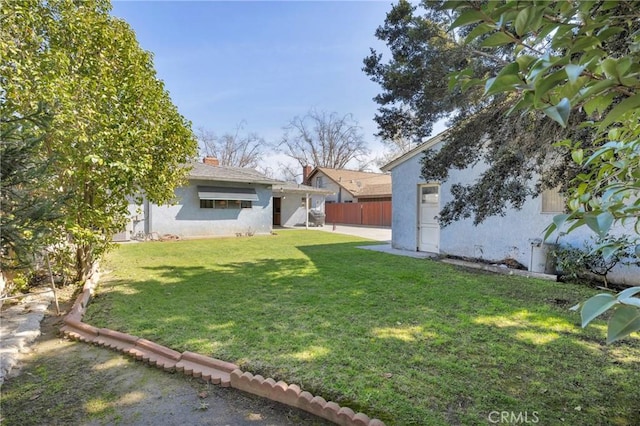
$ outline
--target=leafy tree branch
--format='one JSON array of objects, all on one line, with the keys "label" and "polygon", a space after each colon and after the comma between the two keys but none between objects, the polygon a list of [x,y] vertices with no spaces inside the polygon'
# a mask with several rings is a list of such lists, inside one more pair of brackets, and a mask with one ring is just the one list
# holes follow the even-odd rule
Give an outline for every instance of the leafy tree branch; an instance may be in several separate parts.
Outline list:
[{"label": "leafy tree branch", "polygon": [[[546,234],[568,227],[567,233],[586,225],[603,240],[616,223],[631,227],[637,236],[640,231],[640,21],[640,15],[632,2],[581,2],[577,1],[538,3],[480,3],[469,1],[445,1],[442,6],[459,15],[451,26],[455,31],[470,31],[466,41],[491,49],[515,45],[513,61],[488,75],[473,79],[471,69],[460,70],[452,76],[452,86],[465,89],[484,85],[484,96],[490,99],[506,94],[516,102],[505,116],[540,112],[566,129],[577,128],[586,129],[592,134],[587,143],[568,132],[566,138],[556,140],[555,146],[569,153],[576,172],[565,189],[568,196],[567,213],[555,217]],[[615,310],[609,322],[609,343],[640,329],[640,301],[634,296],[640,289],[636,287],[623,291],[616,297],[606,294],[594,296],[582,305],[583,326],[609,309]],[[602,252],[605,260],[613,257],[629,245],[615,240],[610,240],[594,249]],[[545,38],[549,40],[548,49],[543,51],[533,48]],[[640,245],[635,245],[635,256],[640,258]]]},{"label": "leafy tree branch", "polygon": [[151,54],[141,49],[131,28],[124,22],[109,15],[111,6],[108,0],[89,0],[81,2],[66,0],[30,0],[22,2],[3,2],[0,6],[2,16],[0,72],[4,94],[2,98],[3,117],[24,117],[40,104],[48,105],[51,115],[50,124],[42,139],[42,149],[32,153],[34,160],[52,157],[44,191],[50,195],[59,191],[74,195],[66,200],[61,208],[65,233],[60,240],[71,239],[75,251],[76,278],[83,281],[94,263],[111,245],[111,236],[122,229],[127,220],[129,202],[143,197],[160,204],[172,201],[174,187],[182,182],[187,171],[182,165],[196,155],[196,142],[188,122],[180,115],[154,70]]}]

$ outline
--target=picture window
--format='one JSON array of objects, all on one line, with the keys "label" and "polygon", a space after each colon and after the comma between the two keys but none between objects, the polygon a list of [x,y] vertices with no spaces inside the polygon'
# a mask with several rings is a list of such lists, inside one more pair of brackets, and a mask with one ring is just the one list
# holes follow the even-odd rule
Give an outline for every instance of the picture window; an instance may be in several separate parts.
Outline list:
[{"label": "picture window", "polygon": [[241,209],[252,208],[252,201],[248,200],[206,200],[200,199],[200,208],[205,209]]}]

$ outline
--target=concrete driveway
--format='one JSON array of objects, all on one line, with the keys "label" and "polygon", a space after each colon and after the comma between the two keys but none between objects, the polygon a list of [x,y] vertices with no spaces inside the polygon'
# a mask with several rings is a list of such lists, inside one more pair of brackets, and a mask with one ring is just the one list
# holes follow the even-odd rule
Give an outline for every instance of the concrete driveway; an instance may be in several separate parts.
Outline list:
[{"label": "concrete driveway", "polygon": [[358,248],[390,254],[423,259],[437,257],[432,253],[421,252],[396,249],[391,246],[391,228],[381,227],[354,226],[352,225],[336,225],[334,230],[333,225],[325,225],[324,227],[312,228],[328,232],[332,232],[361,237],[381,242],[383,244],[377,245],[365,245]]}]

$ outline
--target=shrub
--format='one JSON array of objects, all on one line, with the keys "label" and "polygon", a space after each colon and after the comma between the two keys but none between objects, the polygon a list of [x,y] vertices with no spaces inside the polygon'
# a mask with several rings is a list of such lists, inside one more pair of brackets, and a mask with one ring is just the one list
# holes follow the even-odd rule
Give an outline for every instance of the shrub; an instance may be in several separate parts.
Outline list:
[{"label": "shrub", "polygon": [[[605,287],[608,287],[608,275],[615,266],[620,263],[622,264],[629,263],[629,259],[634,258],[634,249],[635,243],[630,240],[628,236],[616,237],[607,236],[603,238],[593,238],[581,248],[560,243],[553,253],[557,260],[557,265],[562,277],[572,281],[588,278],[593,279],[595,276],[604,282]],[[603,246],[615,246],[621,248],[614,251],[605,256],[602,250],[596,249]]]}]

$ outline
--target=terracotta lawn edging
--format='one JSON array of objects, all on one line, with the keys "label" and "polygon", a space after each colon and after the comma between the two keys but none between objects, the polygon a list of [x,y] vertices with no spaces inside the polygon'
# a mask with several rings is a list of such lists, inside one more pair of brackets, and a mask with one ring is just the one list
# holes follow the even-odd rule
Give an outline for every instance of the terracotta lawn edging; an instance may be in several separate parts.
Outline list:
[{"label": "terracotta lawn edging", "polygon": [[95,327],[82,322],[87,307],[90,302],[99,279],[98,268],[94,268],[93,273],[84,285],[68,314],[64,317],[61,331],[67,338],[108,348],[121,352],[146,363],[168,372],[179,372],[224,387],[230,387],[297,408],[342,426],[385,426],[380,419],[370,419],[365,413],[356,413],[351,409],[302,390],[298,385],[283,382],[242,371],[235,364],[187,351],[181,353],[148,340],[109,329]]}]

